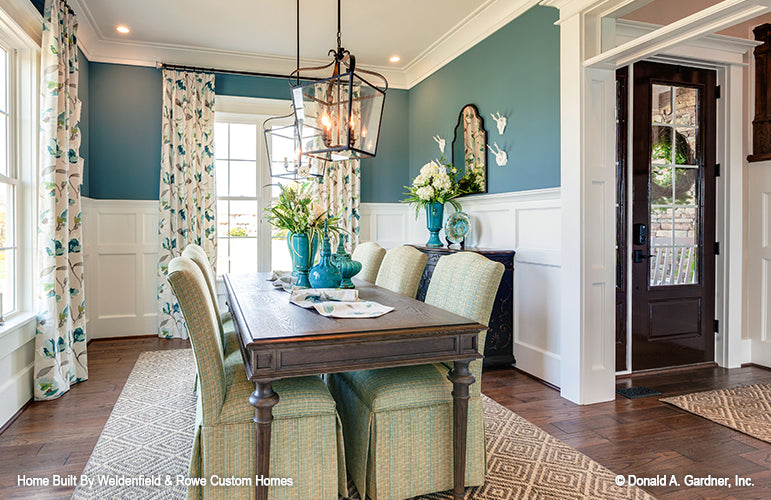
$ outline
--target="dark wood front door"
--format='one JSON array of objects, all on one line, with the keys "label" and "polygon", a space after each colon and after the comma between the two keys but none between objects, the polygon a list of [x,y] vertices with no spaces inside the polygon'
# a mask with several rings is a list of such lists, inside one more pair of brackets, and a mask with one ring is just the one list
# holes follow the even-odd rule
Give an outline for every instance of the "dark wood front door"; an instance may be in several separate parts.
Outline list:
[{"label": "dark wood front door", "polygon": [[632,261],[632,371],[714,361],[715,241],[716,76],[714,71],[644,62],[634,65],[633,150]]}]

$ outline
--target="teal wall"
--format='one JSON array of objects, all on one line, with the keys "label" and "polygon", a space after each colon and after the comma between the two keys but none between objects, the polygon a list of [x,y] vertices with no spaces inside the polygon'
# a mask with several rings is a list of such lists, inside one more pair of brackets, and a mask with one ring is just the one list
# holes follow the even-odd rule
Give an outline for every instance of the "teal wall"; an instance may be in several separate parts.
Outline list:
[{"label": "teal wall", "polygon": [[89,87],[90,73],[90,64],[82,52],[78,50],[79,63],[78,94],[81,101],[81,120],[80,124],[81,136],[81,142],[79,154],[84,159],[83,174],[83,182],[81,190],[82,195],[87,197],[90,196],[89,169],[90,135],[89,105],[90,101]]},{"label": "teal wall", "polygon": [[[100,199],[157,199],[159,192],[161,137],[162,78],[160,69],[143,67],[98,63],[90,63],[88,96],[90,145],[88,152],[90,166],[87,196]],[[392,201],[403,185],[408,174],[407,141],[407,91],[394,90],[388,92],[377,158],[362,160],[362,201]],[[289,99],[288,81],[280,79],[218,74],[215,78],[215,92],[220,95],[282,99]]]},{"label": "teal wall", "polygon": [[[472,48],[408,91],[391,89],[387,93],[376,159],[362,160],[361,199],[365,202],[393,202],[404,198],[404,188],[421,166],[440,155],[432,136],[437,134],[447,139],[446,154],[449,158],[453,133],[461,107],[469,103],[477,105],[484,120],[490,145],[495,142],[508,152],[509,164],[499,168],[488,150],[488,192],[497,193],[560,186],[559,150],[559,29],[555,25],[557,10],[536,6]],[[102,199],[157,199],[159,190],[162,80],[160,70],[153,68],[86,62],[83,56],[81,67],[81,94],[84,114],[81,125],[84,137],[80,153],[86,160],[87,177],[84,181],[84,195]],[[220,95],[286,99],[290,96],[286,80],[234,75],[216,75],[215,90]],[[500,112],[508,117],[508,126],[503,136],[499,135],[489,113]]]},{"label": "teal wall", "polygon": [[[416,175],[421,166],[439,156],[439,150],[432,137],[437,134],[446,139],[445,156],[450,159],[453,134],[461,108],[470,103],[477,106],[483,119],[489,144],[495,142],[508,153],[508,165],[498,167],[492,154],[488,149],[488,193],[498,193],[560,186],[559,28],[553,24],[559,16],[556,9],[538,6],[533,8],[484,40],[411,89],[409,93],[409,140],[410,179]],[[499,112],[507,117],[508,124],[503,136],[499,135],[495,123],[489,114]]]}]

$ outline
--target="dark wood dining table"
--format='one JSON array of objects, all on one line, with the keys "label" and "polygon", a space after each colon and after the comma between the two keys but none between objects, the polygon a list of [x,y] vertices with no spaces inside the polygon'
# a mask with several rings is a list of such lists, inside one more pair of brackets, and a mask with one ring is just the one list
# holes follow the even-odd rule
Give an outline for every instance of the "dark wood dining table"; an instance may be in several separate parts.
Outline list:
[{"label": "dark wood dining table", "polygon": [[[268,281],[270,273],[225,274],[228,307],[234,322],[247,376],[257,386],[248,401],[255,407],[255,472],[257,476],[269,477],[270,440],[273,407],[279,398],[272,388],[272,382],[284,378],[368,369],[446,362],[454,362],[447,378],[453,383],[453,424],[454,498],[464,498],[464,488],[469,387],[475,380],[469,369],[470,362],[481,357],[478,351],[478,334],[487,327],[474,321],[363,281],[354,279],[360,298],[393,307],[393,311],[377,318],[333,318],[323,316],[312,309],[304,309],[289,302],[289,295]],[[256,500],[268,500],[268,486],[255,485]]]}]

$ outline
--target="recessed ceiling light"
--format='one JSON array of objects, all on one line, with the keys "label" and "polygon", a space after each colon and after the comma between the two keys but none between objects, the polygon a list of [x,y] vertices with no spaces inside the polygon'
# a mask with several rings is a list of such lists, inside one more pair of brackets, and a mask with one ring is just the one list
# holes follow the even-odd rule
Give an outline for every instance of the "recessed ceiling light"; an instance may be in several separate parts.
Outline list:
[{"label": "recessed ceiling light", "polygon": [[397,55],[393,55],[395,56],[391,56],[389,60],[390,62],[395,63],[400,61],[400,57]]},{"label": "recessed ceiling light", "polygon": [[116,27],[116,29],[117,31],[122,34],[127,34],[131,31],[130,30],[128,27],[121,25],[120,25]]}]

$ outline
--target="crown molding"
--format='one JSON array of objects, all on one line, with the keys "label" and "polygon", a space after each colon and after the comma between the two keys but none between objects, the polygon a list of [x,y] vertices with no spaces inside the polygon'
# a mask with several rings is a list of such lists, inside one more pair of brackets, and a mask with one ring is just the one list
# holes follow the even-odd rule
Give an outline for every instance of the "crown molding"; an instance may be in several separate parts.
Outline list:
[{"label": "crown molding", "polygon": [[42,33],[43,17],[32,4],[30,1],[26,1],[0,0],[0,8],[12,22],[18,25],[21,29],[29,38],[29,40],[39,48],[42,42]]},{"label": "crown molding", "polygon": [[[761,44],[762,42],[729,36],[716,34],[712,34],[700,38],[688,41],[684,45],[690,47],[723,51],[737,55],[743,55],[748,51]],[[620,45],[631,40],[652,32],[661,27],[660,25],[653,24],[623,19],[618,19],[615,26],[616,34],[616,45]]]},{"label": "crown molding", "polygon": [[[227,70],[251,71],[287,74],[295,69],[296,62],[294,57],[182,45],[116,40],[106,37],[99,29],[85,2],[81,0],[70,0],[71,7],[81,16],[79,31],[79,45],[88,61],[154,67],[160,62],[181,65],[221,68]],[[361,65],[363,68],[383,74],[388,79],[390,88],[407,89],[411,88],[496,31],[532,7],[539,4],[540,0],[488,0],[467,16],[414,59],[402,67]],[[329,60],[303,59],[300,65],[315,66],[326,64]]]}]

